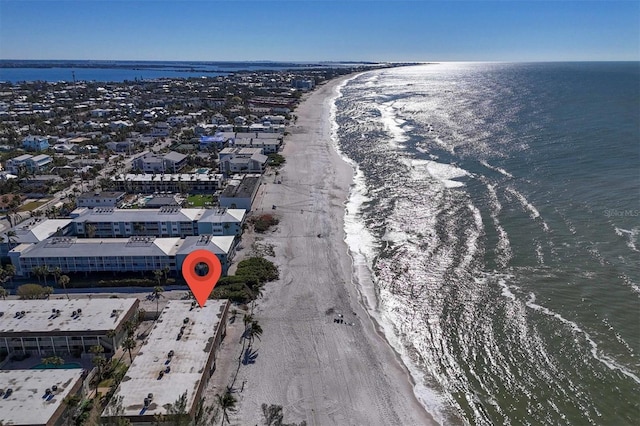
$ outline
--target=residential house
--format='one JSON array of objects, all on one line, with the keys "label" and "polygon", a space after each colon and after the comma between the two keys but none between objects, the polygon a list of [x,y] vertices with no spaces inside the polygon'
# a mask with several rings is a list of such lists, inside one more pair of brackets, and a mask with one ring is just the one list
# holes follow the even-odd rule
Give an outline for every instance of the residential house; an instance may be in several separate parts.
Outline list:
[{"label": "residential house", "polygon": [[45,154],[33,156],[29,154],[24,154],[6,161],[6,170],[13,174],[18,175],[21,169],[31,173],[39,173],[46,170],[47,166],[53,162],[52,158]]},{"label": "residential house", "polygon": [[30,151],[41,151],[45,150],[49,148],[49,142],[48,138],[40,136],[27,136],[22,143],[23,148]]}]

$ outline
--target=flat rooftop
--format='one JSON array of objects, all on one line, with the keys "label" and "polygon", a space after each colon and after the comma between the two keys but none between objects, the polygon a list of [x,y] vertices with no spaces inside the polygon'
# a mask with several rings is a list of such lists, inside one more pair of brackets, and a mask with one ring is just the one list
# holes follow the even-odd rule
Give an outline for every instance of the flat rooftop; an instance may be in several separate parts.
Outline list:
[{"label": "flat rooftop", "polygon": [[254,195],[257,188],[260,184],[261,177],[246,176],[238,183],[234,184],[230,183],[222,192],[221,197],[228,198],[250,198]]},{"label": "flat rooftop", "polygon": [[[208,300],[204,308],[200,308],[197,304],[192,308],[192,301],[170,300],[143,345],[112,398],[122,398],[123,415],[128,417],[161,415],[166,414],[165,404],[173,404],[183,393],[187,393],[187,412],[194,404],[197,390],[203,377],[204,371],[212,350],[214,338],[225,306],[228,302],[224,300]],[[148,408],[144,410],[144,400],[150,392],[154,396]],[[185,327],[181,339],[176,339],[182,327]],[[169,366],[171,370],[160,378],[160,372],[164,372]],[[173,357],[168,357],[169,351],[173,351]]]},{"label": "flat rooftop", "polygon": [[76,198],[81,199],[108,199],[124,197],[127,194],[123,192],[111,191],[104,191],[99,193],[87,192],[81,194]]},{"label": "flat rooftop", "polygon": [[30,245],[22,244],[12,250],[12,252],[21,252],[20,258],[82,258],[91,257],[100,258],[153,256],[160,257],[173,256],[182,244],[181,238],[175,237],[164,238],[148,237],[110,238],[96,238],[54,237],[35,244]]},{"label": "flat rooftop", "polygon": [[[12,394],[7,398],[2,397],[0,405],[0,418],[4,425],[46,425],[65,398],[82,378],[82,369],[45,369],[43,370],[0,370],[0,386],[5,392],[9,387],[13,390]],[[51,389],[54,384],[57,388],[51,397],[45,398],[45,389]]]},{"label": "flat rooftop", "polygon": [[[36,333],[69,332],[106,331],[117,327],[127,314],[138,302],[136,298],[119,299],[86,299],[24,300],[0,300],[0,336],[6,336],[14,334]],[[72,318],[72,313],[80,309],[82,313]],[[53,314],[53,309],[61,311],[59,317]],[[15,313],[24,311],[26,315],[18,317]]]}]

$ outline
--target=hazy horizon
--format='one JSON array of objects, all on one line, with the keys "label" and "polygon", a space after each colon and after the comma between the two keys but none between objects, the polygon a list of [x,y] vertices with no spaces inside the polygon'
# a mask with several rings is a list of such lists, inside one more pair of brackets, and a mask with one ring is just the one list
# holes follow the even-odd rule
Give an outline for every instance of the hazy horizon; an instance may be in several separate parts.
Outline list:
[{"label": "hazy horizon", "polygon": [[104,1],[32,1],[0,0],[0,57],[16,60],[195,61],[346,62],[540,62],[579,61],[640,61],[640,2],[632,1],[505,2],[483,1],[341,1],[171,1],[153,2],[141,0],[108,2]]}]

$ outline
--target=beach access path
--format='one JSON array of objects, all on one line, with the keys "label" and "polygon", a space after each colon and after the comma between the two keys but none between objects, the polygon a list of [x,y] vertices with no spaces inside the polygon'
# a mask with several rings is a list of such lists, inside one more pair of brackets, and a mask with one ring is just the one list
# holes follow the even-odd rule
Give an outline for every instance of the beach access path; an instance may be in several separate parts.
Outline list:
[{"label": "beach access path", "polygon": [[272,245],[276,255],[271,259],[279,266],[280,279],[265,286],[263,298],[258,299],[254,313],[264,331],[260,339],[253,343],[256,357],[253,363],[241,366],[236,383],[244,383],[241,392],[237,389],[238,411],[229,413],[232,424],[263,424],[261,403],[282,405],[285,423],[306,421],[308,425],[424,425],[434,423],[414,396],[409,374],[361,306],[359,293],[352,281],[352,267],[344,237],[345,202],[353,179],[353,169],[335,151],[331,137],[330,109],[335,90],[344,77],[325,84],[308,95],[296,110],[297,120],[288,130],[283,153],[287,161],[278,174],[266,177],[254,204],[254,214],[275,213],[281,221],[275,231],[266,233],[261,243]]}]

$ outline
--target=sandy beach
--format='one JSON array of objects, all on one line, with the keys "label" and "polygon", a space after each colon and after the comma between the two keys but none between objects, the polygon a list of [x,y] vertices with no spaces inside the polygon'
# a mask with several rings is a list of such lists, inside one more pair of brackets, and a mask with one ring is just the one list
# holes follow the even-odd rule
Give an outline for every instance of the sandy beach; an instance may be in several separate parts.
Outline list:
[{"label": "sandy beach", "polygon": [[241,367],[235,384],[243,388],[237,392],[238,410],[230,414],[231,424],[262,424],[261,403],[282,405],[285,423],[306,421],[308,425],[421,425],[434,423],[414,396],[409,375],[362,307],[356,286],[352,282],[352,265],[344,239],[344,206],[352,180],[353,170],[333,149],[331,137],[330,106],[336,88],[344,78],[332,81],[311,93],[294,112],[298,117],[285,140],[284,154],[286,163],[278,175],[267,176],[254,205],[254,213],[269,212],[279,215],[280,223],[275,231],[265,234],[262,243],[273,246],[275,257],[271,259],[280,267],[280,280],[267,284],[263,296],[256,305],[254,313],[264,331],[261,339],[253,344],[258,356],[254,363]]}]

